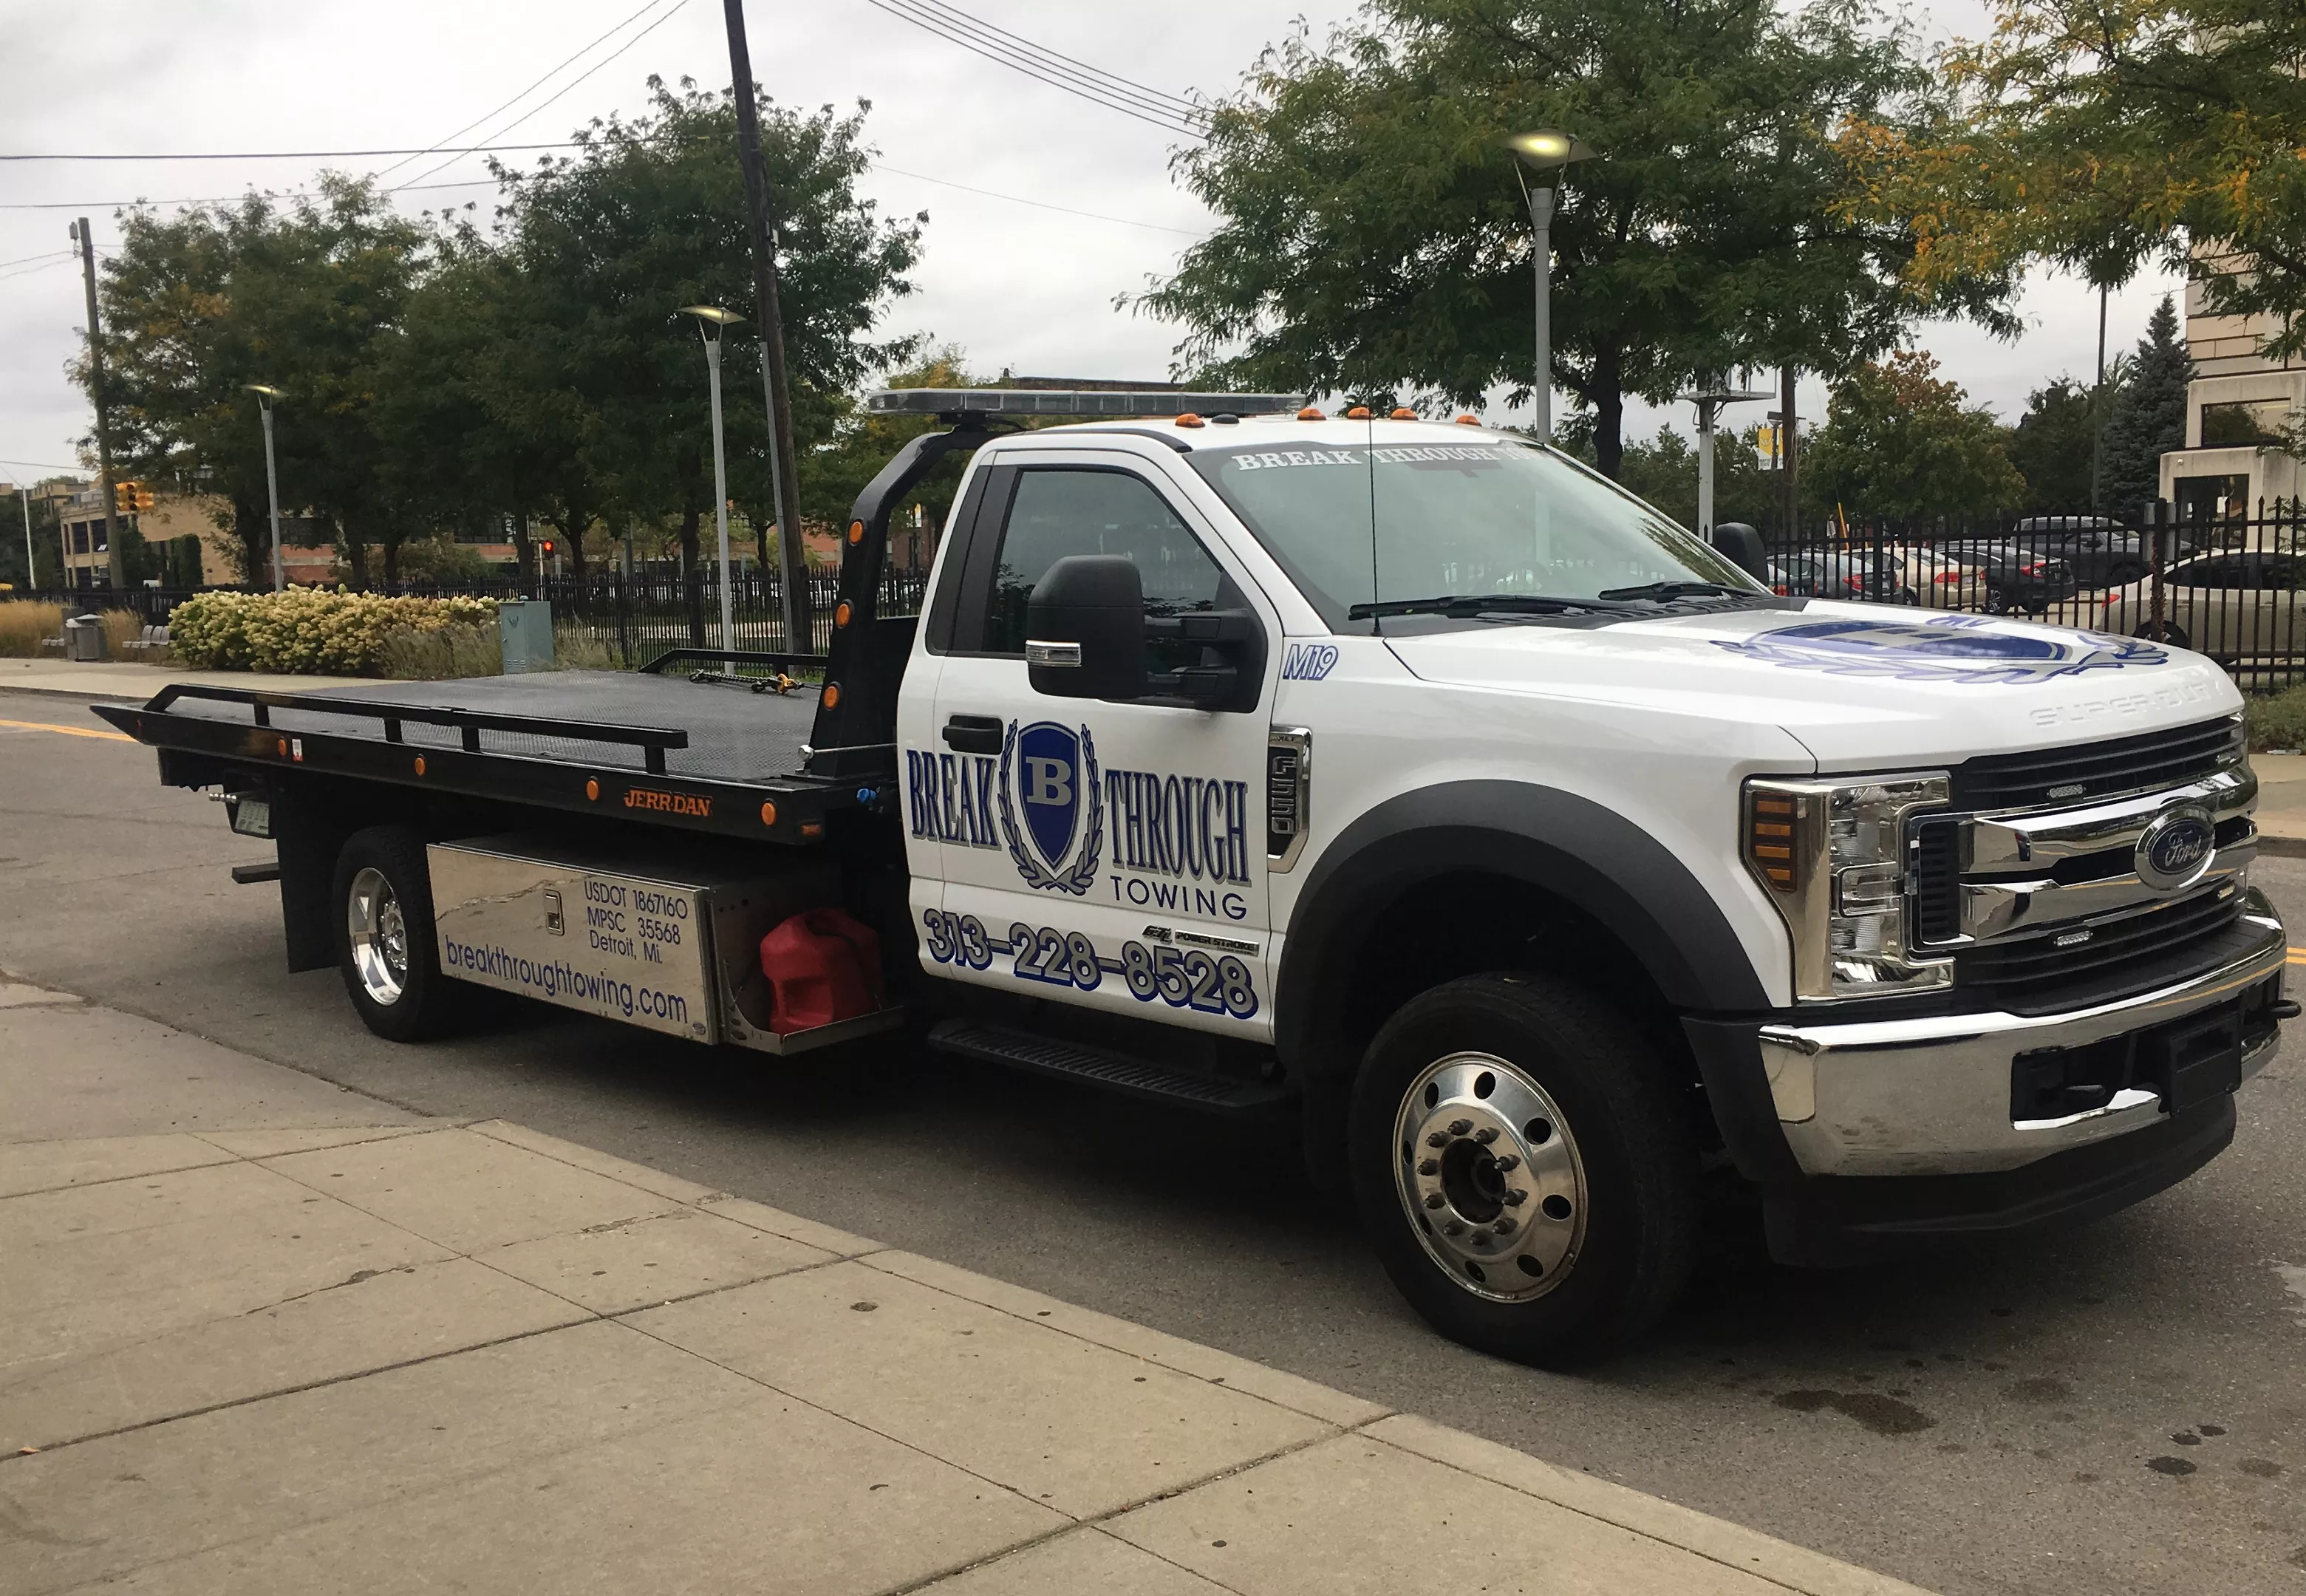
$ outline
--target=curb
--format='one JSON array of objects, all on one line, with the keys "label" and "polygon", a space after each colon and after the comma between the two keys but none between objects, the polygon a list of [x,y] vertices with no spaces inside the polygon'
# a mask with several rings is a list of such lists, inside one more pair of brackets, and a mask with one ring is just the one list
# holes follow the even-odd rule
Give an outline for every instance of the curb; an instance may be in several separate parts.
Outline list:
[{"label": "curb", "polygon": [[2261,854],[2287,858],[2306,858],[2306,838],[2278,836],[2261,833],[2258,840],[2258,849]]}]

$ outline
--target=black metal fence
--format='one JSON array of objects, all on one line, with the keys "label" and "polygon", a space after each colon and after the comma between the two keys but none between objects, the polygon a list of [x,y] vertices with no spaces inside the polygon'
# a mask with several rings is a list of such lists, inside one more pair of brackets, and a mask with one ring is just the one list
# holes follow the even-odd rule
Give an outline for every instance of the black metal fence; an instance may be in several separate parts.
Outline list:
[{"label": "black metal fence", "polygon": [[1772,585],[1782,593],[1898,604],[1933,610],[2025,616],[2064,627],[2151,640],[2158,638],[2206,653],[2223,666],[2245,690],[2271,690],[2306,682],[2306,508],[2293,500],[2258,504],[2253,514],[2208,514],[2167,519],[2166,507],[2137,523],[2080,516],[2018,517],[1986,524],[1866,520],[1767,541]]},{"label": "black metal fence", "polygon": [[[542,597],[551,602],[556,627],[574,627],[598,642],[625,666],[641,666],[668,649],[689,645],[722,646],[718,569],[707,567],[684,574],[675,570],[591,573],[585,577],[556,576],[525,585],[508,579],[444,584],[404,581],[375,591],[415,596]],[[733,647],[757,651],[822,653],[828,649],[839,593],[836,572],[812,572],[807,582],[812,638],[806,648],[790,648],[783,635],[781,574],[749,568],[735,572],[730,588]],[[141,586],[133,588],[34,592],[22,596],[74,609],[133,610],[149,624],[162,624],[196,589]],[[880,615],[918,614],[927,585],[926,572],[893,568],[884,573],[876,596]]]}]

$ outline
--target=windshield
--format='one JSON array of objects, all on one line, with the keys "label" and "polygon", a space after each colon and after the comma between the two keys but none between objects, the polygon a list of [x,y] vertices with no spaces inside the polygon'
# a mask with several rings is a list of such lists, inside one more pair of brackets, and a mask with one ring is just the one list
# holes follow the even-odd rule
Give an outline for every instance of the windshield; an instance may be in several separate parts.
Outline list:
[{"label": "windshield", "polygon": [[1621,605],[1633,591],[1686,583],[1765,598],[1767,593],[1725,557],[1608,482],[1559,456],[1525,445],[1471,438],[1465,443],[1399,446],[1195,448],[1191,461],[1336,627],[1356,607],[1448,596],[1507,595]]}]

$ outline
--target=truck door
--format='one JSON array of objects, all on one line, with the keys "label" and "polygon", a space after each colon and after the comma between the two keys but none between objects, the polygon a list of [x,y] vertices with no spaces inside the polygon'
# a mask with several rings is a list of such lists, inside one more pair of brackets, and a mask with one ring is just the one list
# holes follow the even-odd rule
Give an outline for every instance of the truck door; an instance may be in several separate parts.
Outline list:
[{"label": "truck door", "polygon": [[[969,822],[937,852],[946,876],[941,908],[924,926],[923,960],[940,973],[1037,996],[1261,1039],[1270,1034],[1263,771],[1278,625],[1269,609],[1193,512],[1134,456],[1087,450],[1042,454],[994,472],[967,551],[950,651],[941,661],[934,735],[974,762]],[[1041,696],[1031,687],[1024,657],[1027,604],[1035,584],[1056,559],[1073,554],[1124,554],[1139,567],[1149,615],[1244,607],[1255,614],[1268,641],[1257,708],[1249,713]],[[1152,670],[1174,669],[1157,641],[1148,639]]]}]

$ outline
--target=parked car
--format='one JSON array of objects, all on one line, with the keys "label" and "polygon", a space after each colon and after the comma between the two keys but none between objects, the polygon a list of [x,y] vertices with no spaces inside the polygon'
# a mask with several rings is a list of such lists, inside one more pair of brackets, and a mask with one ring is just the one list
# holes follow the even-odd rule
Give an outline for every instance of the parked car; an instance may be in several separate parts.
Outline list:
[{"label": "parked car", "polygon": [[2040,615],[2054,604],[2074,599],[2080,587],[2068,561],[2003,542],[1956,543],[1942,550],[1947,558],[1976,572],[1986,593],[1982,609],[1990,613],[2020,612]]},{"label": "parked car", "polygon": [[1986,591],[1979,569],[1965,566],[1941,550],[1917,546],[1899,551],[1904,583],[1916,593],[1915,602],[1923,606],[1945,610],[1975,611],[1985,609]]},{"label": "parked car", "polygon": [[2306,556],[2289,552],[2221,551],[2191,557],[2172,567],[2163,577],[2163,620],[2158,634],[2153,623],[2151,579],[2134,582],[2108,593],[2101,608],[2100,629],[2126,636],[2152,636],[2224,660],[2299,652],[2306,638],[2306,626],[2301,623],[2302,586],[2306,585]]},{"label": "parked car", "polygon": [[1772,591],[1780,596],[1800,597],[1825,596],[1823,562],[1812,556],[1784,556],[1769,559],[1767,567],[1767,577]]},{"label": "parked car", "polygon": [[2007,542],[2030,553],[2063,559],[2072,569],[2080,586],[2090,588],[2118,586],[2144,576],[2150,568],[2150,553],[2144,534],[2108,517],[2084,516],[2032,516],[2016,522]]},{"label": "parked car", "polygon": [[1911,604],[1918,602],[1917,592],[1906,579],[1902,562],[1894,551],[1851,548],[1829,553],[1823,562],[1822,596]]}]

